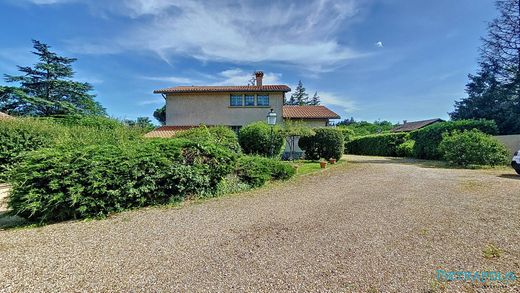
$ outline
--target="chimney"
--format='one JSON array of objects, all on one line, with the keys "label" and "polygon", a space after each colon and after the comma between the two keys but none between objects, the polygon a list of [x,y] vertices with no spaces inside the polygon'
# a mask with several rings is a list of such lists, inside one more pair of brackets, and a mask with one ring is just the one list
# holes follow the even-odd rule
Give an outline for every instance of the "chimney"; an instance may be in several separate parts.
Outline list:
[{"label": "chimney", "polygon": [[262,81],[264,74],[262,71],[257,71],[255,72],[256,80],[256,85],[258,86],[262,86]]}]

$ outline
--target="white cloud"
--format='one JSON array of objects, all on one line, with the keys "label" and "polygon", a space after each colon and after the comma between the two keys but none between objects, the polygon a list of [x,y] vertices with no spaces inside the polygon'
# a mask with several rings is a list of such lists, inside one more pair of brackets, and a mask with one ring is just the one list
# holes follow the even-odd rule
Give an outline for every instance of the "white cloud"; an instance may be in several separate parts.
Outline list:
[{"label": "white cloud", "polygon": [[146,100],[141,101],[137,104],[142,106],[149,105],[161,105],[165,102],[163,98],[162,97],[160,98],[155,98],[147,100]]},{"label": "white cloud", "polygon": [[355,102],[347,97],[345,96],[341,96],[331,92],[322,91],[317,93],[320,97],[322,104],[327,105],[333,105],[338,107],[344,110],[346,114],[347,113],[350,113],[359,109]]},{"label": "white cloud", "polygon": [[[129,0],[117,2],[75,0],[83,2],[90,7],[93,12],[105,17],[111,14],[127,17],[130,21],[127,29],[103,40],[74,39],[70,48],[80,53],[99,54],[113,53],[128,50],[145,50],[154,52],[164,60],[168,61],[179,55],[190,56],[203,61],[220,61],[238,63],[251,63],[274,62],[296,66],[312,71],[322,72],[341,65],[351,59],[358,58],[366,55],[346,46],[338,38],[339,31],[347,21],[355,16],[359,9],[357,0],[334,1],[330,0],[315,0],[306,2],[294,1],[286,1],[271,3],[249,0],[236,1],[228,0],[209,1],[197,0],[190,1],[172,0]],[[29,0],[38,3],[54,3],[74,0]]]},{"label": "white cloud", "polygon": [[[217,77],[218,81],[210,83],[210,85],[247,85],[252,76],[253,72],[249,72],[238,68],[234,68],[220,72]],[[282,74],[278,73],[266,72],[265,71],[263,79],[263,84],[278,84],[282,83],[280,80]]]},{"label": "white cloud", "polygon": [[168,82],[174,84],[194,85],[200,83],[200,81],[199,80],[186,77],[173,76],[155,77],[150,77],[144,76],[146,77],[142,77],[142,78],[150,80],[161,81]]},{"label": "white cloud", "polygon": [[381,41],[379,41],[375,43],[375,46],[379,48],[383,48],[384,46],[383,42]]}]

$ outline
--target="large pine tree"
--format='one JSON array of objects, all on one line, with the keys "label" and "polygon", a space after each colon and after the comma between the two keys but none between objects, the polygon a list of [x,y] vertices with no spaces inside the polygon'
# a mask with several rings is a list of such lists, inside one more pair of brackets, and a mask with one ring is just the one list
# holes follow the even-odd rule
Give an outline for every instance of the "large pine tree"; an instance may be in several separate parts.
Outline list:
[{"label": "large pine tree", "polygon": [[483,43],[481,47],[480,68],[476,75],[469,75],[470,82],[466,86],[467,97],[455,103],[455,110],[450,115],[452,119],[490,119],[495,120],[502,134],[520,133],[520,4],[520,0],[500,0],[495,2],[499,13],[498,17],[488,24],[488,35],[482,39]]},{"label": "large pine tree", "polygon": [[94,99],[95,95],[89,93],[94,89],[89,83],[73,81],[74,73],[71,65],[77,60],[74,58],[62,57],[51,51],[50,46],[33,39],[33,46],[35,51],[31,52],[37,56],[39,60],[33,67],[25,66],[18,66],[19,70],[22,74],[17,76],[9,75],[5,75],[5,81],[9,83],[19,83],[18,87],[0,87],[0,110],[19,115],[44,116],[73,114],[106,115],[105,109]]},{"label": "large pine tree", "polygon": [[291,96],[287,104],[290,105],[305,105],[309,104],[309,100],[308,95],[304,86],[303,85],[302,81],[300,80],[295,90],[295,91]]},{"label": "large pine tree", "polygon": [[318,91],[316,91],[310,101],[309,104],[312,105],[317,106],[315,105],[320,105],[321,101],[320,97],[317,92]]}]

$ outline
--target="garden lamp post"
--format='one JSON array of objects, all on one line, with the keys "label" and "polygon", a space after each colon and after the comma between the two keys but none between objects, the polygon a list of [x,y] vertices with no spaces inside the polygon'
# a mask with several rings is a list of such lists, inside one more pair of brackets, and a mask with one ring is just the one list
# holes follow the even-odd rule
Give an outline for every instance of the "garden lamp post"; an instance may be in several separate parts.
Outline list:
[{"label": "garden lamp post", "polygon": [[271,135],[270,140],[271,138],[270,153],[271,158],[273,155],[273,138],[274,138],[273,134],[274,130],[274,125],[276,124],[277,114],[273,111],[275,110],[271,109],[267,116],[267,122],[271,127]]}]

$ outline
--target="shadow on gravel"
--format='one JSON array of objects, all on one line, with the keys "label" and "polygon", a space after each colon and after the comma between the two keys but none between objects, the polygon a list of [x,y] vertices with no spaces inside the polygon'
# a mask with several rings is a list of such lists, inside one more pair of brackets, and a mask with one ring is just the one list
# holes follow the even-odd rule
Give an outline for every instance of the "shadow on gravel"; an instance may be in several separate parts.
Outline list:
[{"label": "shadow on gravel", "polygon": [[462,167],[452,166],[445,162],[439,161],[419,160],[421,159],[406,158],[386,157],[381,159],[377,158],[357,161],[356,160],[348,161],[349,164],[403,164],[414,165],[425,168],[434,168],[457,169],[462,169]]},{"label": "shadow on gravel", "polygon": [[516,180],[520,180],[520,175],[512,174],[502,174],[497,177],[503,178]]}]

